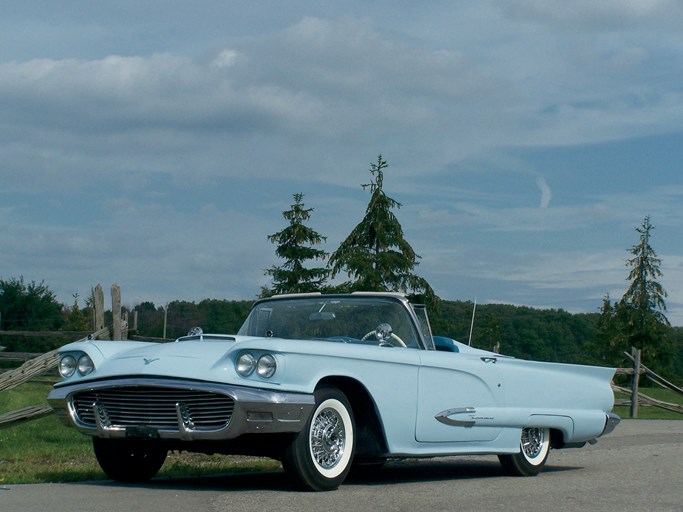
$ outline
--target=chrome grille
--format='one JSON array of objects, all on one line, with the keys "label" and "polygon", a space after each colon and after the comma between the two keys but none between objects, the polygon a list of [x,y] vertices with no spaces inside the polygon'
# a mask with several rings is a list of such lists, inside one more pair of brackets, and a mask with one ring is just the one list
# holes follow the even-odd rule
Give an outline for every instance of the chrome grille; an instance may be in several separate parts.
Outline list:
[{"label": "chrome grille", "polygon": [[111,426],[117,427],[138,426],[146,426],[164,430],[178,431],[178,409],[182,410],[184,421],[190,423],[194,429],[209,431],[222,429],[230,420],[234,407],[234,400],[230,397],[212,392],[184,389],[137,386],[102,389],[78,393],[72,398],[73,408],[80,422],[92,427],[96,426],[94,407],[96,403],[99,409],[105,413]]}]

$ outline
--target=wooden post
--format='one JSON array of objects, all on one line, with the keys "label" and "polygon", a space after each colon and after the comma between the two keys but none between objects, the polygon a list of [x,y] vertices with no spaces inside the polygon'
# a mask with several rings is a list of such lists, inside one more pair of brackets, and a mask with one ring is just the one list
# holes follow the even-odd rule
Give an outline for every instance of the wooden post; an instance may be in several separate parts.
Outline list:
[{"label": "wooden post", "polygon": [[167,326],[167,322],[168,304],[166,304],[164,308],[164,312],[163,329],[163,334],[162,336],[165,340],[166,336]]},{"label": "wooden post", "polygon": [[126,340],[128,339],[129,319],[129,315],[128,311],[123,311],[122,326],[122,333],[121,338],[122,340]]},{"label": "wooden post", "polygon": [[[99,284],[97,284],[94,290],[93,296],[94,302],[94,332],[101,331],[104,327],[104,296],[102,286]],[[100,338],[106,338],[109,336],[105,334],[100,336]]]},{"label": "wooden post", "polygon": [[111,286],[112,304],[112,324],[113,331],[112,336],[112,340],[122,340],[122,329],[121,306],[121,291],[119,286],[115,283]]},{"label": "wooden post", "polygon": [[631,405],[630,418],[637,418],[638,410],[638,400],[639,378],[641,367],[641,350],[634,347],[632,347],[632,353],[634,361],[634,373],[632,381],[632,388]]}]

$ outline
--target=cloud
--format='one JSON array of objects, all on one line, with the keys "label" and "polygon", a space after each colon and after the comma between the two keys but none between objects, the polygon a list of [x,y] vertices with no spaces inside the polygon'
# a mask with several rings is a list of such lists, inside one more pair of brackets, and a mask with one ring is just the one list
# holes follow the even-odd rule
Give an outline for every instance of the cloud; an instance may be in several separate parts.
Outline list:
[{"label": "cloud", "polygon": [[[165,173],[180,181],[192,167],[194,180],[249,174],[267,179],[280,176],[286,167],[290,176],[353,186],[358,179],[345,172],[356,160],[381,151],[400,163],[391,171],[406,178],[418,169],[424,174],[504,146],[571,145],[681,127],[683,96],[674,89],[666,91],[617,84],[601,71],[606,63],[623,70],[636,68],[640,74],[650,49],[635,45],[615,51],[603,41],[591,49],[588,71],[596,70],[605,80],[585,86],[577,67],[586,63],[573,60],[563,47],[559,55],[533,55],[533,62],[515,44],[553,53],[553,43],[540,46],[522,36],[509,46],[493,46],[492,36],[478,49],[422,45],[382,30],[369,19],[304,17],[285,29],[235,41],[232,46],[220,48],[209,58],[194,58],[170,52],[147,55],[110,55],[97,59],[36,59],[0,63],[0,101],[7,106],[0,121],[0,155],[9,172],[21,173],[28,168],[44,177],[58,175],[65,186],[78,187],[87,173],[114,174],[124,169],[138,174]],[[524,10],[540,9],[539,4],[522,3]],[[327,172],[309,172],[323,161]],[[351,155],[358,147],[364,154]]]},{"label": "cloud", "polygon": [[673,28],[676,19],[680,20],[683,15],[683,8],[680,3],[674,0],[603,0],[596,2],[589,0],[575,0],[571,2],[567,2],[560,0],[506,0],[497,2],[508,16],[518,19],[522,18],[551,23],[555,25],[575,29],[579,27],[585,30],[606,29],[623,29],[655,23],[661,26],[662,23],[669,24]]},{"label": "cloud", "polygon": [[536,183],[541,192],[540,208],[547,209],[552,198],[552,192],[545,179],[539,176],[536,180]]},{"label": "cloud", "polygon": [[239,57],[239,53],[232,49],[225,49],[220,52],[211,62],[211,66],[217,68],[226,68],[233,67],[236,63]]},{"label": "cloud", "polygon": [[[476,296],[503,297],[527,304],[552,303],[552,292],[583,303],[619,286],[593,258],[619,253],[631,242],[632,229],[648,211],[666,240],[675,240],[681,223],[681,192],[667,171],[681,151],[675,148],[666,159],[654,150],[646,186],[634,185],[609,150],[599,159],[574,160],[574,169],[550,165],[544,158],[564,146],[582,154],[606,141],[633,137],[634,145],[663,133],[679,133],[683,127],[683,101],[678,70],[681,66],[680,8],[676,2],[542,2],[515,0],[509,2],[439,3],[382,13],[386,5],[346,4],[331,16],[312,8],[262,14],[263,7],[250,9],[252,26],[225,28],[226,19],[184,7],[183,22],[161,27],[175,17],[167,13],[126,24],[130,17],[119,12],[114,26],[104,14],[89,24],[88,39],[62,38],[71,21],[52,32],[49,52],[38,30],[22,30],[26,50],[0,62],[0,235],[8,249],[0,258],[1,271],[59,284],[69,300],[75,282],[125,282],[129,299],[249,297],[264,283],[263,269],[274,263],[273,248],[264,237],[282,228],[281,212],[290,205],[291,193],[302,192],[315,211],[314,224],[334,248],[362,217],[369,162],[382,152],[390,166],[385,183],[404,207],[397,213],[411,243],[423,259],[419,271],[438,282],[446,298],[457,298],[478,275],[491,291]],[[582,188],[572,182],[571,171],[581,178]],[[93,36],[99,23],[108,36]],[[599,171],[604,190],[593,183]],[[197,28],[211,26],[209,37]],[[664,254],[675,254],[673,242]]]}]

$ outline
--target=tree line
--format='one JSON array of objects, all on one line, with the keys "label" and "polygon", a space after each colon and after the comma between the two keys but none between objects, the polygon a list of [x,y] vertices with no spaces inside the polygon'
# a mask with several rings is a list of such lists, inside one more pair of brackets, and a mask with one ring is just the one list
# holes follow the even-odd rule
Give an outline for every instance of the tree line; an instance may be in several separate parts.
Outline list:
[{"label": "tree line", "polygon": [[[305,206],[303,193],[295,193],[290,208],[281,213],[288,224],[278,232],[268,236],[281,263],[265,270],[272,283],[261,288],[260,297],[283,293],[310,292],[397,291],[406,293],[410,298],[430,305],[430,316],[435,333],[466,341],[471,338],[474,346],[489,349],[499,347],[501,353],[527,359],[619,366],[623,363],[623,352],[634,346],[642,350],[642,361],[655,371],[674,378],[683,376],[683,328],[672,328],[666,316],[666,292],[659,282],[661,262],[651,245],[652,225],[647,215],[637,230],[639,238],[626,261],[630,286],[620,300],[614,301],[607,294],[598,314],[570,314],[561,310],[547,310],[492,304],[478,306],[474,331],[469,333],[473,303],[440,299],[426,280],[415,273],[420,257],[406,240],[394,211],[402,205],[384,192],[384,178],[388,163],[380,156],[370,166],[371,182],[360,186],[371,193],[364,216],[335,251],[329,253],[320,247],[326,238],[308,225],[314,210]],[[80,307],[77,294],[71,306],[59,304],[45,283],[26,283],[23,277],[0,281],[0,330],[88,330],[92,306],[91,297],[86,298],[84,308]],[[138,316],[138,334],[142,336],[174,338],[185,334],[190,327],[200,326],[207,332],[236,332],[251,307],[251,301],[231,301],[208,299],[200,302],[174,301],[163,308],[146,301],[133,307]],[[38,352],[53,349],[54,340],[4,338],[0,341],[10,350]]]},{"label": "tree line", "polygon": [[[571,363],[624,366],[624,359],[615,353],[612,359],[606,361],[600,348],[599,335],[601,312],[573,314],[560,309],[543,310],[528,307],[499,304],[478,304],[471,339],[472,346],[489,350],[496,348],[503,354],[525,359]],[[250,300],[229,300],[207,299],[199,302],[173,301],[164,306],[157,306],[150,302],[144,302],[132,308],[138,315],[138,329],[134,334],[143,338],[163,338],[166,317],[166,338],[173,339],[186,334],[191,327],[200,326],[207,332],[236,333],[254,302]],[[429,314],[435,334],[448,336],[467,343],[470,336],[470,326],[474,304],[469,301],[441,300],[437,309]],[[89,330],[91,309],[89,305],[74,311],[72,307],[53,302],[52,309],[61,320],[50,324],[42,323],[36,330]],[[56,348],[71,339],[2,336],[0,341],[9,351],[42,353]],[[683,327],[670,327],[671,341],[670,363],[666,375],[679,382],[683,376]],[[12,323],[3,323],[4,330],[26,330],[26,323],[19,325]],[[75,316],[80,317],[79,324],[83,329],[73,329]],[[107,322],[112,321],[110,311]],[[0,291],[4,284],[0,279]]]}]

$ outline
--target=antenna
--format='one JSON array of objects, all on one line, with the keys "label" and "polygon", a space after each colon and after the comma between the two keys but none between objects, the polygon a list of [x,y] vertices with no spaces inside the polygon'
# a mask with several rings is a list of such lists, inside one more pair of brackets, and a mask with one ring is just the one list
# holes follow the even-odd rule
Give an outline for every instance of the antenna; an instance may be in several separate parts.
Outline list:
[{"label": "antenna", "polygon": [[476,297],[475,297],[472,315],[470,330],[469,335],[468,346],[471,346],[473,328],[475,317],[475,316],[477,301]]}]

